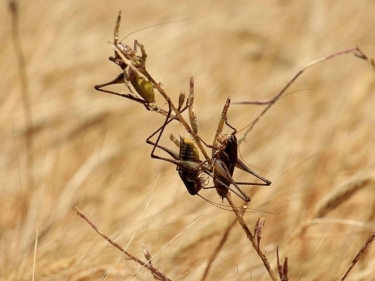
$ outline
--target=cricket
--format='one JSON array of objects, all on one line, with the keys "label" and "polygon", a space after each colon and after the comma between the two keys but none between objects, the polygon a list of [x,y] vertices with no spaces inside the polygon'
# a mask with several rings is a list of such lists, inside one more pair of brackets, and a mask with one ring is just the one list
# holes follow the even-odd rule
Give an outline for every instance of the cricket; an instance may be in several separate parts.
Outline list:
[{"label": "cricket", "polygon": [[[114,31],[114,40],[113,45],[115,49],[115,57],[109,57],[109,60],[113,62],[121,68],[122,72],[117,77],[110,81],[102,84],[96,85],[94,88],[99,91],[124,97],[142,104],[148,109],[151,105],[155,103],[155,98],[154,87],[152,84],[144,75],[146,71],[146,61],[147,55],[144,46],[140,44],[136,39],[134,42],[134,48],[131,47],[119,41],[119,31],[121,19],[121,10],[118,15]],[[124,83],[130,92],[130,94],[124,94],[105,89],[102,88],[112,85],[118,84],[122,84]],[[137,97],[129,85],[129,82],[139,96]],[[137,55],[137,48],[139,47],[141,51],[141,56]]]},{"label": "cricket", "polygon": [[[156,81],[146,68],[147,55],[144,46],[135,39],[133,48],[119,41],[119,30],[121,19],[121,10],[118,15],[114,31],[114,40],[111,45],[116,55],[108,59],[119,67],[121,72],[117,77],[108,82],[96,85],[95,90],[123,97],[144,105],[147,111],[152,111],[165,116],[164,122],[146,138],[146,144],[152,146],[150,158],[173,164],[181,181],[190,195],[196,195],[218,208],[233,211],[246,236],[262,261],[271,279],[276,280],[276,276],[260,246],[261,234],[264,223],[264,219],[259,218],[252,233],[243,217],[246,212],[247,206],[251,199],[244,188],[251,186],[271,186],[271,181],[253,171],[239,157],[238,148],[260,119],[271,109],[273,105],[287,95],[287,91],[300,75],[310,68],[316,65],[342,55],[352,54],[356,57],[365,61],[375,69],[374,60],[369,57],[358,47],[348,49],[330,54],[314,61],[299,70],[279,92],[270,99],[260,100],[245,100],[233,102],[235,106],[248,106],[253,105],[265,107],[257,117],[243,129],[238,130],[228,122],[227,115],[232,101],[228,96],[216,128],[216,132],[211,145],[200,136],[198,128],[198,119],[194,109],[194,77],[190,76],[189,93],[187,99],[184,91],[179,94],[177,107],[162,86],[162,83]],[[180,135],[177,139],[172,132],[169,137],[170,141],[177,147],[177,151],[161,144],[162,137],[166,128],[172,122],[178,122],[190,137]],[[228,200],[229,206],[213,202],[205,198],[201,193],[208,192],[214,188],[222,201]],[[235,173],[236,169],[255,177],[254,181],[241,181],[235,180]],[[130,93],[115,92],[106,88],[116,84],[124,84]],[[288,275],[288,266],[286,258],[282,267],[279,261],[279,252],[277,252],[278,264],[284,269],[278,273],[281,278],[285,279]],[[232,193],[244,202],[242,207],[235,206],[231,198]],[[166,109],[156,103],[156,95],[160,95],[167,105]],[[223,133],[224,125],[233,131],[227,135]],[[238,139],[238,133],[242,133],[242,137]],[[206,148],[211,150],[211,155],[207,152]],[[141,55],[136,54],[139,48]],[[186,110],[188,118],[184,117]],[[163,157],[160,152],[167,154]]]},{"label": "cricket", "polygon": [[214,1],[106,1],[40,1],[7,0],[0,7],[3,22],[1,32],[1,115],[0,280],[106,280],[221,281],[248,280],[297,281],[314,280],[366,281],[375,279],[375,60],[375,1]]},{"label": "cricket", "polygon": [[[259,120],[276,102],[282,98],[287,90],[304,71],[317,64],[340,55],[351,53],[360,58],[371,62],[367,56],[358,48],[354,48],[335,53],[312,62],[300,70],[286,85],[282,90],[269,100],[242,101],[233,103],[239,105],[266,105],[266,107],[253,122],[249,124],[244,136],[238,141],[236,135],[238,131],[227,122],[227,114],[231,100],[228,98],[223,109],[212,145],[206,143],[198,134],[197,118],[193,109],[194,103],[194,79],[190,76],[189,97],[185,100],[185,93],[180,93],[177,108],[173,103],[171,99],[161,87],[161,83],[155,81],[146,69],[146,63],[147,55],[144,46],[135,39],[133,48],[119,41],[119,31],[121,19],[121,10],[117,18],[114,30],[114,41],[112,45],[116,56],[108,58],[123,70],[116,78],[109,82],[97,85],[95,89],[103,92],[125,97],[144,105],[147,110],[153,110],[166,116],[165,123],[146,139],[146,143],[153,146],[150,156],[155,159],[166,161],[176,165],[178,174],[190,194],[195,196],[200,190],[215,188],[219,196],[224,200],[230,191],[245,202],[252,201],[240,187],[246,185],[271,186],[271,181],[259,175],[245,165],[243,161],[238,158],[238,145],[245,139],[247,135]],[[178,121],[183,125],[192,139],[181,137],[179,141],[173,135],[169,136],[179,149],[177,153],[159,143],[165,128],[172,121]],[[237,182],[232,178],[236,167],[260,180],[262,182]],[[114,92],[103,88],[115,84],[125,84],[131,94]],[[168,103],[168,110],[162,109],[155,104],[155,88]],[[168,154],[173,158],[159,157],[155,152],[157,147]],[[221,134],[225,123],[234,132],[227,136]],[[188,109],[189,124],[181,114]],[[211,158],[203,147],[202,143],[208,148],[212,149]],[[213,178],[213,186],[207,186],[209,178]],[[204,155],[204,161],[199,158],[199,151]],[[157,139],[154,143],[151,139],[158,133]],[[138,47],[141,51],[141,55],[137,55]],[[135,95],[130,85],[139,96]]]}]

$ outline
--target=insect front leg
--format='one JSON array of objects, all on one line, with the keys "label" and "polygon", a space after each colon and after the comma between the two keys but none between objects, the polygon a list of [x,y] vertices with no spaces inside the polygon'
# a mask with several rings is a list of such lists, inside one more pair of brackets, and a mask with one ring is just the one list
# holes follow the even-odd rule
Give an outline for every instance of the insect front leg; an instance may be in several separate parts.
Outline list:
[{"label": "insect front leg", "polygon": [[[170,106],[166,115],[166,118],[162,126],[160,127],[154,132],[146,139],[146,143],[152,145],[153,147],[152,151],[150,156],[155,159],[166,161],[185,168],[189,168],[194,165],[192,164],[186,163],[186,161],[181,161],[178,154],[167,148],[161,145],[159,145],[159,142],[166,126],[172,121],[174,120],[173,116],[171,119],[171,114],[172,110]],[[172,159],[166,158],[155,154],[156,147],[164,151],[174,158]],[[151,140],[158,132],[159,134],[155,142]],[[182,109],[181,113],[188,108],[186,107]]]}]

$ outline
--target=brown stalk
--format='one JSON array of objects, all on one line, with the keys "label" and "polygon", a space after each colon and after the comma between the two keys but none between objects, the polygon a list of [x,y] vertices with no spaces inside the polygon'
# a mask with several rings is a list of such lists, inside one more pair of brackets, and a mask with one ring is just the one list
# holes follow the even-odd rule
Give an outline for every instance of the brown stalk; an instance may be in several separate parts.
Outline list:
[{"label": "brown stalk", "polygon": [[231,199],[229,195],[226,198],[231,206],[236,216],[237,220],[241,226],[256,252],[261,259],[266,269],[272,280],[276,281],[278,280],[277,276],[273,270],[272,270],[271,266],[268,261],[267,258],[263,252],[258,246],[257,242],[254,236],[249,229],[241,214],[238,210],[234,203]]},{"label": "brown stalk", "polygon": [[354,258],[346,271],[343,275],[339,280],[342,281],[344,281],[347,277],[352,269],[353,269],[355,265],[359,260],[366,250],[371,244],[374,241],[375,237],[375,232],[373,232],[362,247],[358,253]]},{"label": "brown stalk", "polygon": [[232,104],[248,104],[263,105],[267,105],[266,107],[258,116],[249,126],[245,132],[243,136],[238,142],[239,144],[246,139],[248,134],[263,115],[282,97],[285,92],[294,82],[300,75],[308,69],[320,63],[331,59],[338,56],[344,55],[349,53],[353,53],[357,57],[361,59],[365,60],[375,69],[375,65],[374,60],[370,58],[366,55],[357,47],[356,48],[352,48],[337,52],[323,57],[312,62],[308,64],[297,72],[293,78],[285,85],[283,89],[270,100],[259,101],[247,101],[235,102]]},{"label": "brown stalk", "polygon": [[279,276],[281,281],[287,281],[289,280],[288,273],[288,257],[285,257],[283,266],[280,262],[279,253],[279,249],[278,246],[276,251],[277,259],[277,265]]},{"label": "brown stalk", "polygon": [[96,232],[109,243],[113,246],[119,250],[131,259],[139,264],[143,267],[147,268],[153,275],[161,280],[171,281],[171,279],[167,278],[164,274],[159,271],[154,267],[153,267],[149,261],[145,262],[142,261],[125,250],[118,244],[111,239],[99,230],[95,224],[83,214],[81,210],[77,207],[75,207],[77,214],[89,224],[94,230]]}]

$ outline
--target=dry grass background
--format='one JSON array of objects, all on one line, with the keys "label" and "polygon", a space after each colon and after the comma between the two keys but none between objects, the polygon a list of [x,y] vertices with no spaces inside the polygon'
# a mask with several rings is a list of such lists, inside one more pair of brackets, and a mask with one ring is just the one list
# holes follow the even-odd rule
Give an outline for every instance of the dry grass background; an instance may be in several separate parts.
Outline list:
[{"label": "dry grass background", "polygon": [[[129,45],[135,38],[145,45],[148,56],[148,70],[175,100],[181,90],[188,91],[189,74],[194,75],[196,84],[196,108],[202,138],[212,140],[225,98],[230,95],[233,101],[271,98],[304,65],[324,55],[358,45],[370,56],[375,56],[375,1],[344,1],[243,1],[187,1],[174,4],[167,1],[21,1],[20,10],[20,34],[27,65],[33,129],[34,182],[31,186],[27,180],[25,136],[28,132],[24,116],[22,91],[11,34],[11,16],[4,2],[0,9],[1,27],[0,69],[1,89],[1,129],[0,280],[30,280],[32,275],[35,233],[39,231],[35,270],[36,280],[99,280],[110,270],[107,280],[151,280],[152,276],[148,271],[125,259],[76,215],[73,207],[78,206],[103,231],[136,256],[143,258],[142,245],[146,246],[154,257],[153,265],[173,280],[199,280],[211,254],[234,215],[189,195],[171,164],[150,159],[150,147],[145,144],[146,137],[163,122],[163,118],[130,101],[95,91],[92,86],[110,80],[119,72],[106,58],[113,53],[107,42],[111,40],[118,9],[123,11],[121,36],[146,26],[183,19],[188,20],[156,27],[136,33],[125,40]],[[362,61],[349,54],[329,61],[306,72],[288,92],[295,92],[281,100],[264,116],[241,146],[241,158],[274,183],[269,187],[245,189],[253,197],[249,207],[259,210],[244,216],[250,226],[262,213],[266,221],[261,245],[274,265],[276,244],[284,255],[289,255],[291,280],[333,280],[339,278],[375,227],[375,153],[374,72]],[[212,267],[208,280],[269,280],[269,276],[240,228],[237,224]],[[229,115],[230,123],[239,128],[251,122],[263,108],[256,106],[232,106]],[[370,280],[375,274],[374,250],[373,246],[357,265],[347,280]],[[200,192],[215,202],[220,202],[214,190]],[[171,126],[171,131],[183,134],[181,128]],[[166,136],[162,143],[173,148]],[[320,205],[333,196],[331,204]],[[344,192],[341,198],[331,193]],[[239,173],[236,178],[249,178]]]}]

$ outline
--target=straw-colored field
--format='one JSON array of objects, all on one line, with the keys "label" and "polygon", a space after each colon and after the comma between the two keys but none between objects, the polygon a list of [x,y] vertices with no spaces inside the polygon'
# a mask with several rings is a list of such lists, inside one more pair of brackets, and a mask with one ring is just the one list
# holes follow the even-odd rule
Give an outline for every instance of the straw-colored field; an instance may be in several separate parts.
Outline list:
[{"label": "straw-colored field", "polygon": [[[94,85],[109,81],[119,74],[119,69],[107,58],[114,53],[107,41],[113,41],[113,31],[118,11],[122,9],[121,37],[142,28],[165,22],[181,21],[149,28],[127,37],[124,42],[131,45],[135,38],[145,45],[148,56],[147,69],[176,103],[180,91],[188,92],[190,74],[195,78],[195,105],[201,137],[211,143],[227,96],[236,101],[272,98],[305,65],[323,56],[358,45],[368,56],[375,57],[375,1],[344,1],[186,1],[177,5],[170,1],[69,1],[19,1],[19,33],[27,69],[27,88],[21,83],[18,60],[12,39],[12,17],[5,2],[0,8],[1,28],[0,68],[1,94],[0,127],[1,145],[0,180],[0,280],[31,280],[34,273],[37,280],[153,280],[151,273],[128,259],[96,233],[75,211],[75,205],[95,223],[98,228],[134,255],[145,261],[142,246],[146,247],[153,257],[153,266],[173,280],[200,280],[212,254],[227,227],[235,217],[233,212],[221,210],[188,193],[171,163],[150,159],[151,146],[145,143],[146,138],[164,122],[163,117],[130,100],[94,91]],[[272,181],[269,187],[242,187],[252,199],[245,220],[251,230],[260,215],[267,221],[262,231],[261,247],[274,267],[278,245],[281,258],[289,256],[289,280],[338,280],[375,228],[375,73],[366,62],[348,54],[317,65],[305,72],[288,91],[289,95],[277,102],[260,120],[240,147],[240,157],[256,172]],[[270,276],[237,222],[212,265],[206,280],[270,280]],[[255,119],[264,107],[253,105],[230,105],[228,121],[239,130]],[[375,280],[375,245],[371,245],[346,280]],[[175,121],[162,137],[161,144],[177,151],[167,134],[189,136]],[[221,201],[215,190],[204,190],[199,193],[217,203]],[[235,180],[254,181],[252,176],[235,171]],[[156,95],[158,105],[168,108],[161,96]],[[125,86],[113,87],[126,92]],[[330,197],[332,204],[323,204]],[[35,250],[35,237],[39,233]]]}]

